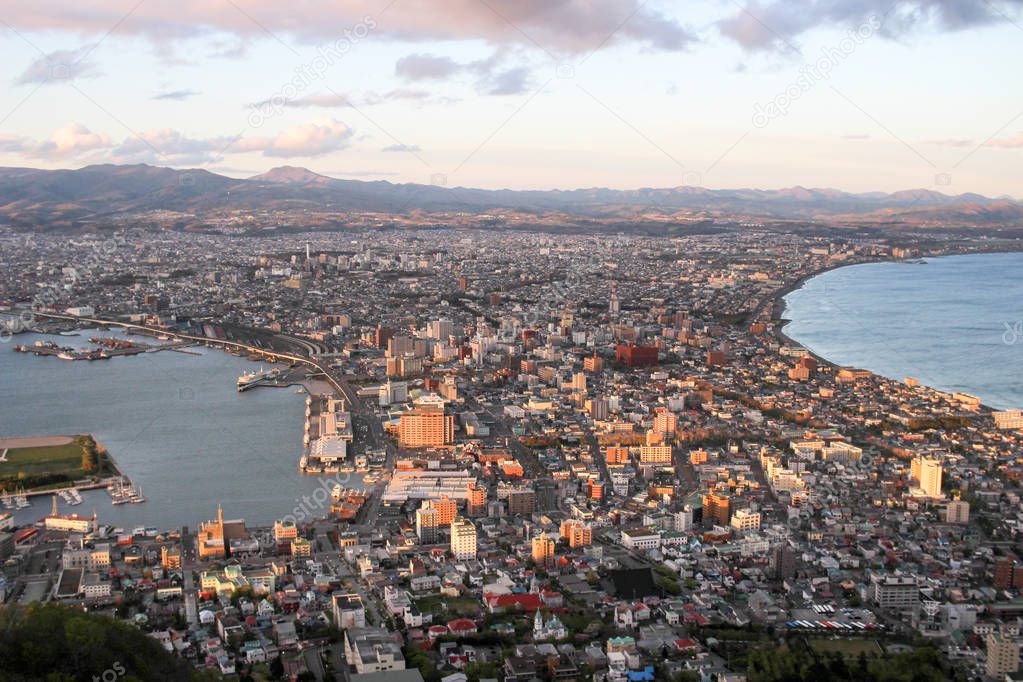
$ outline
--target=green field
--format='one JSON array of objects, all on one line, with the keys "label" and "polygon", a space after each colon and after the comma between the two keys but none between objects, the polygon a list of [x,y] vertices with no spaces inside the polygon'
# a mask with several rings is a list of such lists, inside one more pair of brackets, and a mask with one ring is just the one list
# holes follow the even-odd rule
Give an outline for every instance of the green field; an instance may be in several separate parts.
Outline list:
[{"label": "green field", "polygon": [[838,653],[848,658],[856,658],[862,653],[868,656],[878,656],[883,654],[883,650],[875,640],[845,639],[808,639],[808,645],[817,653]]},{"label": "green field", "polygon": [[[114,472],[104,450],[88,436],[76,436],[67,444],[11,448],[7,450],[6,459],[0,463],[0,484],[10,492],[23,487],[27,491],[62,486],[91,475],[108,475]],[[91,471],[84,468],[87,461],[92,462]]]}]

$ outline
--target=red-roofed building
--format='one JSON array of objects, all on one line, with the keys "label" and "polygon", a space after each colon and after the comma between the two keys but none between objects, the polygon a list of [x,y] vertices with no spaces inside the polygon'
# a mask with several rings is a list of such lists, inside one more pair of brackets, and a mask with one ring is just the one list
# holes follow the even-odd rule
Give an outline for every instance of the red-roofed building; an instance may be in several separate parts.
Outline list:
[{"label": "red-roofed building", "polygon": [[429,628],[427,632],[428,638],[432,641],[439,637],[444,636],[448,634],[448,628],[443,625],[434,625]]},{"label": "red-roofed building", "polygon": [[447,623],[447,628],[452,635],[461,636],[476,634],[477,630],[477,627],[475,622],[469,619],[457,619]]},{"label": "red-roofed building", "polygon": [[510,594],[496,595],[490,594],[485,596],[486,603],[492,613],[501,613],[510,610],[521,610],[527,612],[534,612],[543,606],[540,595],[531,593],[525,594]]},{"label": "red-roofed building", "polygon": [[686,638],[687,639],[679,639],[674,641],[674,645],[677,651],[681,653],[697,653],[701,650],[699,644],[694,640]]}]

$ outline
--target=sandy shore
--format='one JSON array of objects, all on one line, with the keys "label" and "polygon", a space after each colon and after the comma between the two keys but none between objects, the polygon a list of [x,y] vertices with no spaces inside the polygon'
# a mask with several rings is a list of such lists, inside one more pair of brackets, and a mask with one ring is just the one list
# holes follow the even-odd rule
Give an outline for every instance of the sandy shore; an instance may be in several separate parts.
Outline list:
[{"label": "sandy shore", "polygon": [[0,438],[0,449],[5,449],[10,448],[14,449],[19,448],[42,447],[65,445],[70,443],[74,440],[74,436],[38,436],[36,437],[28,437]]}]

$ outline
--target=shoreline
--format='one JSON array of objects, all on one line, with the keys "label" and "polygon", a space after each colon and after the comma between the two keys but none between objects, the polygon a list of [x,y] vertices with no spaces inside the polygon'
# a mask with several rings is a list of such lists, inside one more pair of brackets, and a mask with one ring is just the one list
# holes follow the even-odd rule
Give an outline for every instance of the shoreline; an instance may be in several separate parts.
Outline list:
[{"label": "shoreline", "polygon": [[[847,369],[861,369],[869,372],[874,376],[884,380],[904,384],[906,380],[889,377],[871,369],[836,363],[826,358],[804,344],[787,335],[783,330],[792,320],[784,317],[787,307],[785,296],[800,289],[807,281],[842,268],[875,263],[909,264],[930,259],[965,256],[1011,254],[1023,252],[1023,248],[1015,250],[976,251],[962,253],[931,253],[921,254],[910,259],[901,259],[885,258],[869,259],[827,267],[788,283],[769,299],[773,304],[771,319],[773,335],[777,341],[783,345],[804,349],[819,365],[828,367],[834,370]],[[981,401],[977,414],[988,414],[1001,410]],[[919,383],[918,386],[943,395],[951,395],[951,392],[928,384]]]}]

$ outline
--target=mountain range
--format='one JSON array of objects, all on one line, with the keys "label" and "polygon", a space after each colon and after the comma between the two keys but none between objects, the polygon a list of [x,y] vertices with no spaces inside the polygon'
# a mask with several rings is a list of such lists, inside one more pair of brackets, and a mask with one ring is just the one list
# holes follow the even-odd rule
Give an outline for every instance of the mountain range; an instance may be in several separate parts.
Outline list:
[{"label": "mountain range", "polygon": [[896,226],[1023,227],[1023,203],[1010,198],[991,198],[976,194],[949,195],[926,189],[893,192],[848,193],[834,189],[797,187],[774,190],[742,189],[711,189],[689,186],[624,190],[593,188],[569,190],[491,190],[331,178],[300,167],[282,166],[246,179],[236,179],[199,169],[182,170],[143,165],[95,165],[73,170],[48,170],[8,167],[0,168],[0,220],[25,228],[67,227],[132,215],[172,212],[200,218],[226,211],[256,211],[377,212],[387,214],[510,211],[547,215],[560,213],[577,218],[622,220],[677,216],[753,220],[784,220],[869,223]]}]

